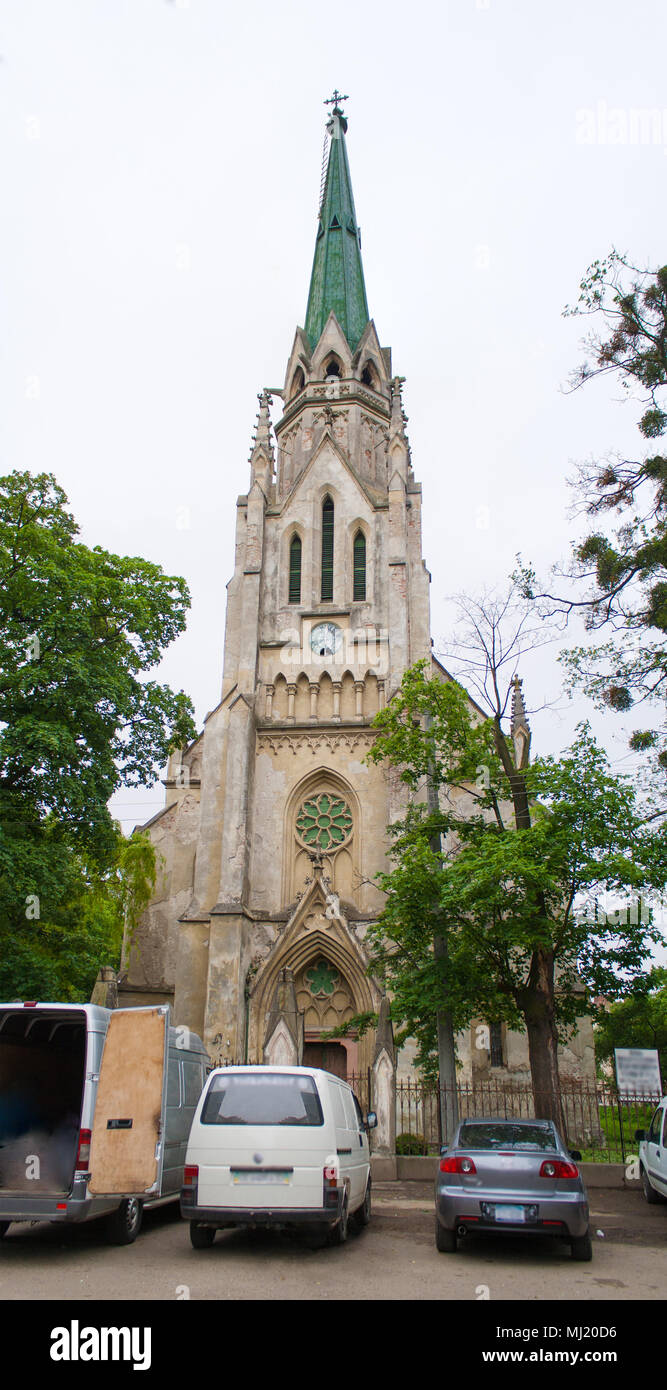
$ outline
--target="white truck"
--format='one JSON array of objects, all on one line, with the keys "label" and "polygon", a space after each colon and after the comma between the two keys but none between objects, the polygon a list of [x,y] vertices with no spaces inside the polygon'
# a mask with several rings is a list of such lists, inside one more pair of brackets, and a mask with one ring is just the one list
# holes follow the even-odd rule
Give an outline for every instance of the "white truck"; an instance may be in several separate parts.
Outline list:
[{"label": "white truck", "polygon": [[103,1215],[110,1243],[131,1244],[140,1230],[143,1207],[179,1198],[189,1129],[211,1062],[200,1039],[188,1030],[170,1027],[169,1006],[112,1010],[89,1004],[28,1002],[0,1003],[0,1239],[12,1222],[79,1222]]}]

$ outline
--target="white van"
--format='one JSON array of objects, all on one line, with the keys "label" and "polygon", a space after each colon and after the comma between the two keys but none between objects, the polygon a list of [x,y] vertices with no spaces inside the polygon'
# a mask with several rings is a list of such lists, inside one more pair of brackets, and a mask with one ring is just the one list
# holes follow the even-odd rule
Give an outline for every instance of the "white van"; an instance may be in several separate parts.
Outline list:
[{"label": "white van", "polygon": [[141,1226],[143,1207],[177,1199],[181,1191],[188,1132],[207,1075],[209,1058],[199,1038],[186,1030],[169,1027],[169,1006],[116,1010],[85,1004],[19,1002],[0,1004],[0,1239],[13,1222],[78,1222],[105,1215],[107,1239],[116,1245],[133,1242]]},{"label": "white van", "polygon": [[254,1065],[213,1069],[194,1117],[187,1149],[180,1213],[190,1221],[191,1242],[196,1249],[212,1245],[217,1229],[236,1226],[320,1226],[327,1231],[330,1243],[339,1244],[346,1240],[350,1218],[358,1228],[369,1223],[371,1207],[371,1186],[368,1130],[378,1122],[372,1111],[365,1118],[350,1086],[329,1072],[314,1068]]}]

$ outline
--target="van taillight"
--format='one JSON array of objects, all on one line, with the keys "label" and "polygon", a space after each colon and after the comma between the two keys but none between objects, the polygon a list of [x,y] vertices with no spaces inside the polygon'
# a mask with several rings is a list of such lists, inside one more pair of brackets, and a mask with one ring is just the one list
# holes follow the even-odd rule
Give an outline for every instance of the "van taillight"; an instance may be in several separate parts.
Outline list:
[{"label": "van taillight", "polygon": [[37,1001],[24,1001],[23,1006],[24,1007],[36,1007],[37,1005]]},{"label": "van taillight", "polygon": [[186,1165],[184,1169],[184,1186],[195,1186],[198,1181],[198,1165]]},{"label": "van taillight", "polygon": [[81,1129],[79,1133],[79,1138],[75,1171],[88,1171],[90,1154],[91,1132],[89,1129]]},{"label": "van taillight", "polygon": [[338,1189],[337,1185],[338,1181],[337,1169],[335,1164],[325,1165],[323,1169],[323,1207],[326,1209],[337,1209],[338,1203]]}]

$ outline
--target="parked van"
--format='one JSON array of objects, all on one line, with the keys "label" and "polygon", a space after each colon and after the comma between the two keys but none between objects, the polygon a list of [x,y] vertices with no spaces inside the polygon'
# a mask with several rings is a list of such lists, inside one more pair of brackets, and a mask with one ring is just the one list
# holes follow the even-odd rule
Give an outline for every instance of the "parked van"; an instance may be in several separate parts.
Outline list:
[{"label": "parked van", "polygon": [[107,1238],[116,1245],[133,1242],[141,1226],[143,1207],[179,1197],[188,1135],[210,1062],[200,1039],[187,1030],[169,1027],[169,1006],[112,1011],[90,1004],[0,1003],[0,1238],[12,1222],[78,1222],[105,1215]]},{"label": "parked van", "polygon": [[217,1229],[235,1226],[321,1227],[327,1231],[330,1244],[345,1242],[350,1219],[360,1228],[370,1221],[371,1187],[368,1130],[378,1122],[372,1111],[365,1118],[350,1086],[329,1072],[306,1067],[234,1066],[212,1070],[194,1117],[187,1150],[180,1214],[190,1221],[191,1242],[196,1249],[212,1245]]}]

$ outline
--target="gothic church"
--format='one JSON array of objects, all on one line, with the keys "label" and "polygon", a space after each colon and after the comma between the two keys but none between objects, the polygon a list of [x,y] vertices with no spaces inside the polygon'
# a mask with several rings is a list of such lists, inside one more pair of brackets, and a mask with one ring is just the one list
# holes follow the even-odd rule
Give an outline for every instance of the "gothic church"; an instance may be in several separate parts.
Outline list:
[{"label": "gothic church", "polygon": [[[228,587],[222,692],[197,741],[169,761],[165,808],[147,826],[161,859],[157,893],[124,957],[119,1004],[171,1002],[174,1021],[198,1032],[215,1061],[304,1061],[346,1075],[365,1071],[378,1056],[374,1032],[327,1042],[322,1034],[360,1013],[380,1011],[381,986],[368,972],[365,933],[383,906],[375,876],[387,866],[387,825],[402,813],[402,786],[394,776],[364,760],[374,736],[372,718],[399,687],[405,668],[431,655],[428,572],[421,554],[422,493],[413,473],[398,376],[369,316],[345,138],[347,123],[337,96],[329,121],[328,167],[321,200],[305,325],[296,330],[282,389],[263,390],[252,449],[248,492],[237,499],[235,570]],[[525,1038],[496,1039],[496,1064],[512,1065],[508,1047],[527,1071]],[[269,413],[273,397],[279,398],[283,413],[273,429]],[[469,1039],[461,1039],[461,1056],[471,1059]],[[582,1036],[579,1063],[583,1065],[589,1041]]]}]

